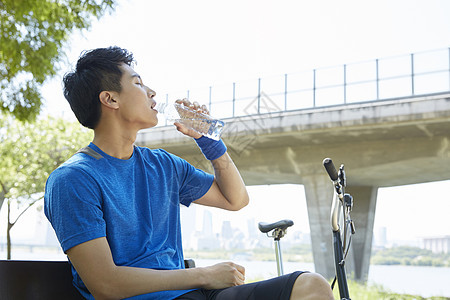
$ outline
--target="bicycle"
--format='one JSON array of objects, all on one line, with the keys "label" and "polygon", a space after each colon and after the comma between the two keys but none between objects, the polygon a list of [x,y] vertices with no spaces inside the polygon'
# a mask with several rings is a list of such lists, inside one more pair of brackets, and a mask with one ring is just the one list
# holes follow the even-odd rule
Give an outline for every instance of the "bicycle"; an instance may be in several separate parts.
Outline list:
[{"label": "bicycle", "polygon": [[[334,188],[330,219],[332,232],[335,272],[335,277],[330,287],[334,289],[335,283],[338,282],[339,294],[341,300],[350,300],[349,292],[345,267],[345,260],[349,251],[351,242],[351,237],[355,232],[355,226],[350,216],[353,206],[353,197],[349,194],[345,193],[346,179],[343,163],[337,171],[331,159],[325,157],[323,164],[333,184]],[[274,239],[275,247],[275,252],[278,276],[284,275],[282,256],[280,243],[280,239],[285,236],[287,229],[294,224],[292,220],[285,219],[274,223],[268,223],[262,222],[258,223],[258,227],[261,232]]]}]

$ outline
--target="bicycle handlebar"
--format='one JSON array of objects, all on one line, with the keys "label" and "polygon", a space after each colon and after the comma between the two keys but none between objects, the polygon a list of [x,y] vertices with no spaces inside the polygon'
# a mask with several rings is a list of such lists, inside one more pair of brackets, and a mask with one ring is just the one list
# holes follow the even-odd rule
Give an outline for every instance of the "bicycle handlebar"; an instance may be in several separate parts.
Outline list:
[{"label": "bicycle handlebar", "polygon": [[334,182],[338,180],[338,174],[336,169],[331,159],[330,158],[326,158],[323,160],[323,164],[331,180]]},{"label": "bicycle handlebar", "polygon": [[[351,234],[354,234],[354,226],[349,214],[352,204],[352,199],[350,195],[345,193],[346,177],[345,179],[344,165],[340,165],[339,174],[330,158],[324,158],[323,164],[329,176],[333,183],[335,190],[332,203],[330,220],[333,234],[333,243],[335,262],[336,277],[339,287],[340,300],[345,300],[350,299],[349,294],[345,269],[345,260],[350,244],[350,239],[347,241],[347,227],[351,226]],[[339,222],[340,212],[342,208],[343,219],[343,232],[344,240],[341,239],[341,232]],[[333,281],[332,288],[334,285]]]}]

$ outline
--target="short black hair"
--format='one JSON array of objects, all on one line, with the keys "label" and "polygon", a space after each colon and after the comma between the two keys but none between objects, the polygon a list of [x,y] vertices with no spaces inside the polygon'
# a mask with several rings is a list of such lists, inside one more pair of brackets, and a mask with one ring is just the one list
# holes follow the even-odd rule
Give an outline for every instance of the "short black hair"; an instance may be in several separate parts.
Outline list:
[{"label": "short black hair", "polygon": [[101,107],[99,99],[99,95],[103,90],[120,92],[122,88],[120,83],[122,75],[120,64],[126,64],[131,66],[134,61],[132,53],[116,46],[105,48],[99,48],[83,52],[78,60],[75,70],[66,74],[63,79],[64,87],[64,95],[70,105],[72,110],[80,123],[84,126],[93,129],[97,126],[101,115]]}]

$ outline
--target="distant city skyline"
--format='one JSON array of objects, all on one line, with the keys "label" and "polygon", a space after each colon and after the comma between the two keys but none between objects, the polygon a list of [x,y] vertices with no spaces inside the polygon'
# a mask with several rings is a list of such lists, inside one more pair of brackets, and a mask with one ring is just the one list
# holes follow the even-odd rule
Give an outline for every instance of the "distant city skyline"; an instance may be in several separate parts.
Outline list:
[{"label": "distant city skyline", "polygon": [[[249,218],[238,217],[239,222],[233,221],[226,218],[218,218],[218,210],[206,208],[194,204],[189,208],[182,207],[181,211],[183,242],[185,249],[199,250],[212,249],[223,249],[228,250],[237,248],[250,249],[261,247],[271,247],[274,240],[268,237],[257,229],[257,221],[253,216]],[[12,231],[13,244],[41,245],[60,247],[53,230],[44,215],[42,210],[31,209]],[[390,237],[389,227],[383,226],[374,226],[373,245],[378,248],[405,245],[425,248],[438,253],[443,252],[448,253],[450,245],[450,234],[434,234],[419,236],[408,239],[407,237],[397,238]],[[303,228],[292,226],[282,241],[283,246],[290,246],[298,244],[310,244],[309,225]],[[5,233],[6,217],[3,212],[0,216],[0,244],[6,244]]]}]

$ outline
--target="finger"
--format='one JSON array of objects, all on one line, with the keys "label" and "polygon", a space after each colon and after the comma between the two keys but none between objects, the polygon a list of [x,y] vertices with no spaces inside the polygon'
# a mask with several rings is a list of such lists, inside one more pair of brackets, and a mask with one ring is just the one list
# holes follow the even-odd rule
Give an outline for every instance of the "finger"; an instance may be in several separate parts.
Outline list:
[{"label": "finger", "polygon": [[182,100],[184,105],[187,106],[191,107],[194,105],[189,101],[190,100],[186,98],[182,98],[184,99]]},{"label": "finger", "polygon": [[206,105],[202,105],[201,108],[202,112],[205,114],[209,114],[209,113],[208,109]]},{"label": "finger", "polygon": [[244,284],[245,282],[245,277],[241,272],[237,272],[237,279],[238,279],[237,283],[240,285]]},{"label": "finger", "polygon": [[182,104],[186,106],[190,106],[191,105],[190,101],[186,98],[183,98],[181,101]]},{"label": "finger", "polygon": [[231,265],[236,272],[235,272],[237,280],[237,284],[240,285],[245,283],[245,269],[243,266],[233,263],[231,263]]},{"label": "finger", "polygon": [[180,123],[178,122],[174,122],[175,127],[176,125],[177,130],[183,133],[185,133],[186,129],[186,127]]},{"label": "finger", "polygon": [[242,265],[235,264],[235,268],[242,274],[245,276],[245,267],[241,266]]},{"label": "finger", "polygon": [[175,122],[174,125],[175,125],[177,130],[182,133],[193,138],[197,139],[201,137],[203,135],[199,133],[192,129],[187,128],[186,126],[181,123],[177,122]]}]

